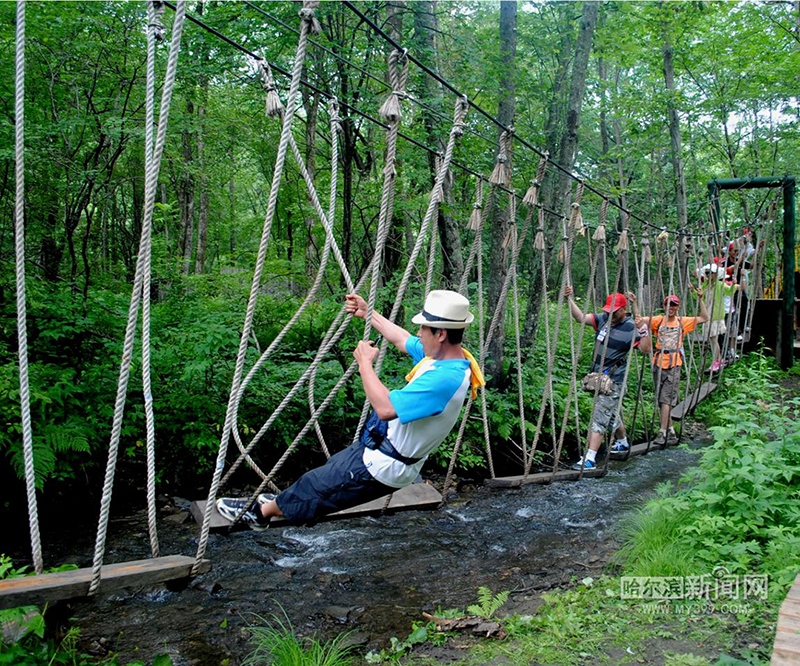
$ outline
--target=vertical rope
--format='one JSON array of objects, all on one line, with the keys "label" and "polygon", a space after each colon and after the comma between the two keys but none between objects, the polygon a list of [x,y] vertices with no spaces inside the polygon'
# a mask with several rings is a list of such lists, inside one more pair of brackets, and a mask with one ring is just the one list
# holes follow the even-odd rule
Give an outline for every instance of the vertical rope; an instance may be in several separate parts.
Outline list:
[{"label": "vertical rope", "polygon": [[[331,141],[331,180],[329,194],[329,200],[328,217],[331,222],[335,219],[338,177],[338,137],[342,130],[338,101],[333,99],[329,104]],[[316,408],[315,389],[316,371],[309,377],[308,396],[309,408],[312,413]],[[326,240],[317,280],[321,284],[330,247],[330,240],[326,233]],[[316,434],[326,458],[331,458],[318,421],[314,426]]]},{"label": "vertical rope", "polygon": [[131,364],[137,318],[143,285],[144,264],[151,239],[152,220],[160,163],[165,141],[169,111],[174,84],[185,14],[185,0],[178,0],[173,27],[172,39],[162,95],[157,138],[153,157],[152,168],[145,186],[145,197],[140,246],[126,328],[109,450],[92,571],[92,581],[89,588],[89,595],[94,595],[99,588],[114,476]]},{"label": "vertical rope", "polygon": [[20,395],[20,405],[23,441],[24,463],[32,554],[35,572],[40,574],[43,570],[43,561],[39,528],[30,409],[30,396],[27,339],[24,216],[25,193],[24,188],[24,102],[25,80],[25,0],[17,0],[16,12],[15,63],[15,172],[16,180],[15,203],[15,253],[17,321]]},{"label": "vertical rope", "polygon": [[[147,243],[147,247],[141,247],[139,252],[144,253],[142,288],[142,384],[146,422],[147,488],[147,501],[148,533],[153,557],[159,557],[159,546],[156,519],[156,506],[155,431],[150,361],[150,294],[151,272],[151,244]],[[153,2],[147,2],[148,23],[147,28],[145,153],[145,182],[150,180],[153,167],[153,143],[155,80],[155,50],[156,32],[158,28],[155,8]]]},{"label": "vertical rope", "polygon": [[195,562],[191,574],[196,574],[206,550],[214,501],[222,474],[236,408],[238,403],[239,387],[252,326],[271,229],[277,206],[277,197],[281,182],[305,57],[309,33],[314,25],[314,9],[319,3],[305,0],[299,13],[301,17],[300,34],[294,62],[286,109],[276,157],[267,208],[242,332],[218,455],[204,515]]}]

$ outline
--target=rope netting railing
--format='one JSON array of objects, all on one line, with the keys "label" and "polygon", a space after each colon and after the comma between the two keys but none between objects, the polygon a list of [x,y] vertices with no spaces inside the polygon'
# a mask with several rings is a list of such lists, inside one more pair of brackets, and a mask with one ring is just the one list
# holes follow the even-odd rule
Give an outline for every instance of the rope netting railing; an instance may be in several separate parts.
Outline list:
[{"label": "rope netting railing", "polygon": [[[403,95],[407,73],[407,60],[404,53],[395,51],[390,54],[389,63],[392,92],[380,111],[389,126],[387,134],[387,151],[376,249],[372,262],[357,285],[353,285],[341,263],[349,291],[358,291],[366,278],[371,278],[369,313],[373,311],[381,265],[380,261],[392,216],[396,170],[396,139],[401,114],[399,102]],[[314,377],[319,363],[343,333],[352,316],[342,317],[342,311],[332,324],[312,364],[247,446],[243,449],[235,425],[238,405],[246,385],[262,363],[266,355],[251,369],[244,381],[239,383],[229,402],[230,419],[225,420],[234,426],[232,434],[243,453],[220,480],[221,470],[224,465],[224,454],[220,451],[217,468],[206,508],[207,518],[218,487],[227,481],[306,380]],[[404,278],[401,282],[390,320],[396,318],[415,260],[441,197],[441,183],[449,168],[455,138],[463,133],[463,119],[467,106],[459,99],[450,141],[439,166],[435,184],[430,196],[428,209],[418,235],[418,241],[410,257]],[[311,427],[318,427],[317,419],[338,391],[353,373],[355,367],[353,363],[319,407],[314,408],[313,383],[309,389],[309,406],[313,415],[268,474],[262,474],[262,485],[251,499],[255,498],[262,489],[270,483],[288,456]],[[332,237],[332,228],[318,201],[311,178],[306,170],[291,132],[286,113],[283,126],[287,143],[291,146],[307,186],[309,197],[325,227],[334,255],[338,254],[337,247]],[[205,518],[196,560],[201,560],[207,541],[207,521]],[[266,88],[271,96],[277,95],[268,75]],[[330,218],[335,208],[334,186],[331,190]],[[368,314],[364,335],[366,340],[370,333],[370,318]],[[226,423],[223,440],[227,438],[230,426]],[[273,175],[273,191],[278,177]],[[291,94],[286,106],[291,109]],[[380,353],[385,353],[385,340]],[[242,335],[242,347],[247,338]],[[300,59],[300,46],[298,46],[298,62]]]}]

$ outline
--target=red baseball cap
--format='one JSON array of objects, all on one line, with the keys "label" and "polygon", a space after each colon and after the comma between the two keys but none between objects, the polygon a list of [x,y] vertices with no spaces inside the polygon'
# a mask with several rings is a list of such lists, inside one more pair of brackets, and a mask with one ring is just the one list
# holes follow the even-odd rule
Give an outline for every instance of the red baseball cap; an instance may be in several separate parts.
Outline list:
[{"label": "red baseball cap", "polygon": [[607,297],[605,306],[602,308],[605,312],[610,313],[627,306],[627,298],[621,293],[612,293]]},{"label": "red baseball cap", "polygon": [[670,294],[664,301],[665,305],[670,304],[680,305],[680,300],[678,296],[673,294]]}]

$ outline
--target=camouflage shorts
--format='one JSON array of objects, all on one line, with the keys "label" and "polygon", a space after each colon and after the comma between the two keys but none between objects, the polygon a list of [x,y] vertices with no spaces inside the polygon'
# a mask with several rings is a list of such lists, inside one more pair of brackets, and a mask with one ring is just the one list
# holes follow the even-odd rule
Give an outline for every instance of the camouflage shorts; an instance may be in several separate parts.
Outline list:
[{"label": "camouflage shorts", "polygon": [[619,427],[621,420],[617,412],[620,401],[621,393],[621,385],[614,383],[614,389],[610,395],[597,394],[593,416],[590,428],[592,432],[603,433],[612,431]]}]

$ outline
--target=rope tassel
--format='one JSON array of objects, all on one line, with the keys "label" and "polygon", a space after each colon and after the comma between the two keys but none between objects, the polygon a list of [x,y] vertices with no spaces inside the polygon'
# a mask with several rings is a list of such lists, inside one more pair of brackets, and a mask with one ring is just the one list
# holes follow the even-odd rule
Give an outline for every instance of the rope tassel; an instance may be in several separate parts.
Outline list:
[{"label": "rope tassel", "polygon": [[581,235],[583,235],[584,221],[582,215],[580,204],[579,202],[575,202],[571,205],[572,207],[571,220],[571,226]]},{"label": "rope tassel", "polygon": [[500,147],[495,167],[489,179],[490,183],[497,185],[506,186],[510,184],[511,171],[510,166],[510,152],[513,128],[510,128],[503,132],[499,140]]},{"label": "rope tassel", "polygon": [[259,61],[259,70],[262,80],[262,86],[266,92],[265,113],[267,117],[279,117],[283,114],[284,108],[277,91],[273,75],[270,67],[266,60]]},{"label": "rope tassel", "polygon": [[628,251],[629,249],[628,232],[627,228],[622,231],[618,242],[615,249],[618,253],[622,251]]},{"label": "rope tassel", "polygon": [[665,246],[669,243],[669,235],[665,228],[658,235],[656,239],[657,243],[659,243]]},{"label": "rope tassel", "polygon": [[388,73],[392,91],[384,102],[379,111],[379,115],[384,121],[391,122],[398,122],[401,117],[400,97],[405,94],[405,89],[408,71],[408,59],[405,51],[399,51],[395,49],[390,53],[388,61]]},{"label": "rope tassel", "polygon": [[467,223],[467,228],[472,231],[477,231],[481,228],[482,216],[483,183],[482,178],[478,178],[476,185],[475,203],[474,203],[472,211]]},{"label": "rope tassel", "polygon": [[530,206],[534,206],[538,204],[539,195],[545,172],[549,156],[549,152],[545,152],[541,156],[537,169],[535,177],[531,182],[530,186],[523,199],[523,203]]},{"label": "rope tassel", "polygon": [[598,242],[606,242],[606,235],[605,224],[600,224],[595,231],[591,239]]},{"label": "rope tassel", "polygon": [[540,187],[540,183],[536,180],[532,180],[529,187],[524,196],[522,202],[527,205],[531,207],[536,206],[538,202],[539,191]]},{"label": "rope tassel", "polygon": [[650,247],[650,243],[649,239],[645,236],[641,241],[642,249],[642,256],[644,261],[648,263],[652,263],[652,252]]}]

